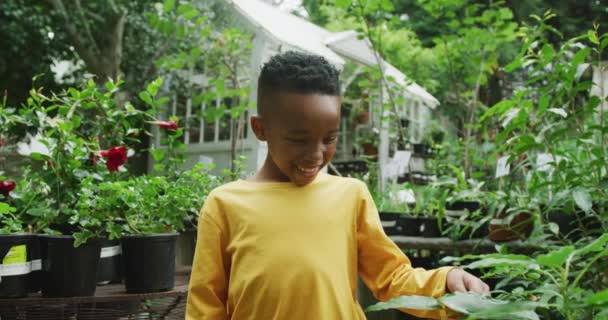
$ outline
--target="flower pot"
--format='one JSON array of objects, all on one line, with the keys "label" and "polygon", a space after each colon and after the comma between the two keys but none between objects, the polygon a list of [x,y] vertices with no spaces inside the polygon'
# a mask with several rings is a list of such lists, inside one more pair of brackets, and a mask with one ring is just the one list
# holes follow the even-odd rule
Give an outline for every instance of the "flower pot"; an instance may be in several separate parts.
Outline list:
[{"label": "flower pot", "polygon": [[106,239],[102,239],[100,242],[101,247],[99,264],[97,274],[97,284],[103,284],[120,283],[122,280],[123,271],[122,252],[120,240],[116,239],[112,240]]},{"label": "flower pot", "polygon": [[432,150],[430,145],[422,143],[414,143],[413,146],[413,153],[417,155],[420,155],[427,156],[432,154]]},{"label": "flower pot", "polygon": [[358,124],[367,124],[369,121],[370,115],[369,117],[369,113],[366,109],[366,111],[362,111],[357,114],[356,119]]},{"label": "flower pot", "polygon": [[63,297],[86,296],[93,296],[96,288],[96,280],[101,248],[99,239],[90,239],[87,243],[83,244],[78,247],[74,248],[74,238],[71,236],[62,236],[40,235],[42,254],[42,272],[43,276],[42,287],[42,295],[49,297]]},{"label": "flower pot", "polygon": [[473,212],[479,210],[481,206],[479,202],[473,201],[455,201],[455,202],[447,204],[445,205],[446,210],[451,211],[463,211],[468,210],[466,211]]},{"label": "flower pot", "polygon": [[125,266],[125,285],[128,293],[143,293],[167,291],[173,289],[174,285],[176,241],[178,233],[169,233],[167,234],[137,235],[122,236],[121,241]]},{"label": "flower pot", "polygon": [[[424,237],[429,238],[441,237],[441,232],[439,224],[439,221],[437,217],[419,217],[418,219],[420,226],[420,236]],[[442,221],[442,222],[443,225],[446,222]]]},{"label": "flower pot", "polygon": [[32,264],[32,256],[31,252],[34,245],[35,237],[30,234],[5,234],[0,236],[0,298],[17,298],[27,296],[30,291]]},{"label": "flower pot", "polygon": [[555,211],[547,214],[547,220],[557,224],[559,228],[559,234],[569,240],[573,241],[577,241],[586,234],[589,235],[600,235],[602,232],[602,223],[596,216],[588,215],[585,212],[577,211],[573,213],[569,213],[561,211]]},{"label": "flower pot", "polygon": [[369,143],[365,143],[360,146],[364,149],[363,150],[364,155],[368,156],[373,160],[377,159],[378,152],[378,148],[376,145]]},{"label": "flower pot", "polygon": [[41,244],[40,239],[38,234],[32,234],[31,245],[31,250],[28,251],[28,255],[30,256],[31,260],[31,271],[29,279],[29,289],[30,293],[38,293],[41,289],[41,285],[43,280],[42,265],[42,255]]},{"label": "flower pot", "polygon": [[520,239],[525,239],[529,237],[533,229],[533,218],[531,214],[527,212],[521,212],[512,217],[509,222],[508,214],[504,211],[503,211],[490,221],[489,228],[489,239],[496,242],[510,241]]},{"label": "flower pot", "polygon": [[419,218],[405,215],[400,215],[398,223],[401,227],[399,235],[415,237],[420,235],[421,226]]},{"label": "flower pot", "polygon": [[380,212],[379,214],[381,222],[383,228],[385,233],[390,236],[393,235],[397,235],[401,234],[402,228],[399,224],[399,218],[401,215],[400,213],[384,212]]}]

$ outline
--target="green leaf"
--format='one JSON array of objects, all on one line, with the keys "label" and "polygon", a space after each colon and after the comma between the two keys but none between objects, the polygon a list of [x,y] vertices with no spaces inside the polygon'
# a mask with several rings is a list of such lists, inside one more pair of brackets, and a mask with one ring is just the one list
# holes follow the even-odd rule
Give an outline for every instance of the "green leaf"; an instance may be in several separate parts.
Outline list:
[{"label": "green leaf", "polygon": [[391,0],[382,0],[380,4],[381,4],[382,9],[386,12],[393,12],[395,9],[393,4]]},{"label": "green leaf", "polygon": [[604,234],[595,240],[584,247],[577,250],[576,253],[578,255],[582,255],[591,252],[595,252],[599,251],[604,250],[606,249],[606,245],[608,242],[608,233],[604,233]]},{"label": "green leaf", "polygon": [[386,302],[380,302],[366,308],[366,312],[374,311],[378,311],[392,309],[404,309],[427,310],[436,310],[441,308],[440,304],[434,298],[423,296],[401,296],[390,300]]},{"label": "green leaf", "polygon": [[3,214],[15,212],[16,210],[15,208],[10,206],[10,205],[6,203],[0,202],[0,214]]},{"label": "green leaf", "polygon": [[549,97],[547,94],[543,94],[539,99],[538,105],[539,113],[542,114],[546,111],[549,104]]},{"label": "green leaf", "polygon": [[535,320],[539,319],[538,315],[533,311],[537,305],[530,303],[508,302],[489,298],[480,294],[472,293],[465,293],[457,292],[453,294],[446,295],[438,299],[440,303],[453,310],[471,316],[476,319],[497,319],[511,320],[518,319]]},{"label": "green leaf", "polygon": [[578,207],[587,213],[591,212],[592,208],[592,204],[591,197],[588,191],[583,189],[578,189],[574,191],[573,192],[573,197]]},{"label": "green leaf", "polygon": [[187,3],[183,4],[180,4],[178,7],[177,11],[179,15],[183,15],[187,13],[193,9],[191,5]]},{"label": "green leaf", "polygon": [[175,0],[165,0],[163,6],[163,12],[166,13],[167,13],[173,10],[175,5]]},{"label": "green leaf", "polygon": [[604,290],[599,292],[586,298],[585,302],[589,304],[607,304],[608,302],[608,288]]},{"label": "green leaf", "polygon": [[527,256],[522,255],[502,254],[495,254],[491,255],[487,255],[482,259],[471,263],[464,267],[472,269],[494,267],[512,266],[516,266],[533,269],[538,269],[539,267],[534,260]]},{"label": "green leaf", "polygon": [[350,6],[352,2],[352,0],[335,0],[335,6],[344,9],[348,9]]},{"label": "green leaf", "polygon": [[547,254],[541,255],[536,258],[537,263],[544,266],[553,267],[558,267],[563,265],[570,255],[575,249],[574,246],[566,246],[552,251]]},{"label": "green leaf", "polygon": [[140,99],[150,106],[154,106],[154,104],[151,97],[149,93],[145,91],[141,91],[139,95]]},{"label": "green leaf", "polygon": [[572,62],[572,66],[576,68],[579,65],[584,62],[587,56],[590,52],[590,48],[587,47],[578,51],[574,56]]},{"label": "green leaf", "polygon": [[591,42],[597,45],[601,44],[600,43],[596,33],[592,30],[589,30],[587,34],[588,37]]},{"label": "green leaf", "polygon": [[521,66],[522,66],[523,62],[523,58],[519,56],[518,56],[511,62],[504,67],[505,72],[510,73]]},{"label": "green leaf", "polygon": [[481,117],[480,120],[482,122],[489,117],[496,115],[501,115],[505,113],[505,112],[515,105],[515,101],[513,100],[504,100],[499,102],[486,111]]},{"label": "green leaf", "polygon": [[542,57],[545,62],[551,62],[555,55],[555,51],[552,46],[553,45],[547,44],[545,44],[541,50],[541,55]]}]

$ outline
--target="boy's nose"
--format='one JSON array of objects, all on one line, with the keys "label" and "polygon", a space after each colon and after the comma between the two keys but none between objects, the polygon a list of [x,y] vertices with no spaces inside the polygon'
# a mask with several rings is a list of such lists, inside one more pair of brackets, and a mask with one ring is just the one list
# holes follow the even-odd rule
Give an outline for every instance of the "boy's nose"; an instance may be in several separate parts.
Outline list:
[{"label": "boy's nose", "polygon": [[325,153],[327,146],[323,143],[316,143],[312,145],[312,149],[310,150],[309,150],[307,159],[316,163],[322,162],[324,158],[324,151]]}]

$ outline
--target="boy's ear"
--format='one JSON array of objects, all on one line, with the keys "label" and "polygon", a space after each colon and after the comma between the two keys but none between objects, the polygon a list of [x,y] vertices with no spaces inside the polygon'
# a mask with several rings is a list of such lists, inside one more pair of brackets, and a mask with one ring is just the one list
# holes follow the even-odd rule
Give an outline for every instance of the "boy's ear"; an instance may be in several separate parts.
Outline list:
[{"label": "boy's ear", "polygon": [[260,116],[256,115],[250,117],[250,124],[252,129],[258,140],[262,141],[266,141],[265,131],[262,119]]}]

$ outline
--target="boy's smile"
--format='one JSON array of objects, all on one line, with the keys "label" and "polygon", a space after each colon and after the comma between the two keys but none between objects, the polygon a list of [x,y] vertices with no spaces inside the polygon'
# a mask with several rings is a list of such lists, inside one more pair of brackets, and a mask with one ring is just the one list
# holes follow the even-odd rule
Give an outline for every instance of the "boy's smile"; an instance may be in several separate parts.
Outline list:
[{"label": "boy's smile", "polygon": [[252,127],[258,138],[268,143],[268,155],[265,163],[254,179],[261,181],[290,181],[301,187],[313,181],[320,170],[331,161],[335,153],[338,139],[341,101],[339,96],[319,94],[306,94],[282,92],[265,93],[259,100],[266,105],[265,114],[261,117],[252,117]]}]

